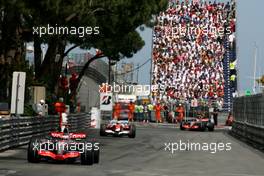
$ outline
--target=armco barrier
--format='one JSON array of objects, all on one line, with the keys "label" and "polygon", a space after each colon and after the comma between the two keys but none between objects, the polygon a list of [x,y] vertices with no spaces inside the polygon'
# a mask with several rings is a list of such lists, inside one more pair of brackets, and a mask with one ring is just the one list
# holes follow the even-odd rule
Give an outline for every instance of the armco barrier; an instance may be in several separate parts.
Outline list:
[{"label": "armco barrier", "polygon": [[235,121],[232,126],[232,130],[231,133],[241,139],[263,150],[264,148],[264,95],[262,94],[258,94],[256,95],[240,97],[234,99],[233,110]]},{"label": "armco barrier", "polygon": [[255,94],[257,95],[239,97],[234,99],[233,106],[233,114],[237,122],[244,122],[260,126],[264,126],[264,95],[262,94]]},{"label": "armco barrier", "polygon": [[232,126],[232,134],[242,140],[255,146],[256,147],[262,149],[260,150],[264,150],[264,127],[262,126],[253,125],[248,123],[242,122],[234,122],[234,124]]},{"label": "armco barrier", "polygon": [[[22,145],[27,144],[32,136],[39,136],[48,134],[50,131],[58,129],[59,125],[59,116],[48,116],[46,117],[14,117],[7,119],[0,119],[0,151],[3,150]],[[73,132],[82,131],[90,127],[91,120],[89,115],[85,113],[78,114],[72,114],[68,116],[69,129]]]}]

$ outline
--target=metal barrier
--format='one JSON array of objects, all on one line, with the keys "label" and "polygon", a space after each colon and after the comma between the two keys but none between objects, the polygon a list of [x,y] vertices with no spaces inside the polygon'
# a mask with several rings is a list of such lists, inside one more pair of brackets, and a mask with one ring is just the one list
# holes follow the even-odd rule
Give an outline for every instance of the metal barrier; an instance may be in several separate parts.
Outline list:
[{"label": "metal barrier", "polygon": [[[47,135],[50,131],[58,129],[59,125],[59,116],[48,116],[46,117],[14,117],[7,119],[0,119],[0,151],[3,150],[27,144],[32,136],[38,136]],[[91,119],[89,115],[85,113],[78,114],[72,114],[68,116],[69,130],[72,132],[83,131],[87,128],[89,128],[91,123]]]},{"label": "metal barrier", "polygon": [[264,127],[251,124],[244,122],[239,122],[237,121],[233,123],[232,128],[231,134],[248,143],[262,150],[264,150]]},{"label": "metal barrier", "polygon": [[232,126],[232,134],[249,143],[261,149],[264,149],[264,99],[264,95],[262,94],[258,94],[256,95],[240,97],[234,99],[233,108],[233,113],[235,121],[234,122]]},{"label": "metal barrier", "polygon": [[234,99],[233,108],[233,112],[235,119],[235,121],[248,123],[251,124],[255,125],[264,126],[264,95],[262,94],[256,94],[256,95],[240,97]]}]

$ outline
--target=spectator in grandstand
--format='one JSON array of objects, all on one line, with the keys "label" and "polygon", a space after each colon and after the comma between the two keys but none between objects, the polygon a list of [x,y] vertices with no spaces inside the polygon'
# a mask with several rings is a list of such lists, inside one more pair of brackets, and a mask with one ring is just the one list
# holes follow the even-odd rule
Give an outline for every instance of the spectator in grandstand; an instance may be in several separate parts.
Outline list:
[{"label": "spectator in grandstand", "polygon": [[174,99],[190,100],[194,99],[219,100],[221,103],[224,93],[224,86],[223,65],[222,61],[225,53],[224,41],[226,40],[232,44],[234,42],[235,22],[234,3],[221,3],[211,2],[207,3],[206,1],[199,3],[193,1],[185,2],[176,1],[170,3],[169,7],[165,12],[161,12],[158,18],[158,25],[154,27],[153,46],[153,71],[154,71],[152,83],[156,84],[160,87],[166,87],[165,92],[158,92],[155,99],[161,99],[164,95]]}]

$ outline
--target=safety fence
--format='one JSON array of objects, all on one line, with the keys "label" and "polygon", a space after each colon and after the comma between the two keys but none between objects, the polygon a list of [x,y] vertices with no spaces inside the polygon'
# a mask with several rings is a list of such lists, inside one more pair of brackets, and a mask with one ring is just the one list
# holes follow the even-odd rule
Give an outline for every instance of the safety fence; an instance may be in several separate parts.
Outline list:
[{"label": "safety fence", "polygon": [[[40,136],[47,135],[51,131],[59,129],[59,116],[48,116],[46,117],[13,117],[6,119],[0,119],[0,151],[3,150],[15,147],[22,145],[27,144],[32,136]],[[89,128],[91,123],[91,119],[89,115],[85,113],[78,114],[72,114],[68,116],[69,131],[72,132],[83,131],[87,128]]]},{"label": "safety fence", "polygon": [[232,126],[232,134],[239,137],[241,139],[258,147],[259,148],[264,149],[264,95],[262,94],[258,94],[256,95],[240,97],[234,99],[233,108],[233,112],[235,121]]}]

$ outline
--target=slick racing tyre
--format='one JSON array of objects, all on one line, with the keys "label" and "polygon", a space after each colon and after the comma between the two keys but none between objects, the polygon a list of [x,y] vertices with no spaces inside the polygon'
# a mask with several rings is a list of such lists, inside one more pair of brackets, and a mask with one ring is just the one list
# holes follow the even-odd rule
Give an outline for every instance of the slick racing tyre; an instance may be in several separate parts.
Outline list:
[{"label": "slick racing tyre", "polygon": [[100,127],[100,136],[106,136],[106,131],[105,133],[106,128],[105,124],[101,124]]},{"label": "slick racing tyre", "polygon": [[208,123],[207,125],[208,131],[212,131],[210,132],[214,131],[214,124],[212,123]]},{"label": "slick racing tyre", "polygon": [[100,149],[99,142],[98,145],[94,145],[98,142],[95,142],[93,144],[94,158],[94,163],[97,164],[99,163],[100,157]]},{"label": "slick racing tyre", "polygon": [[133,123],[130,127],[130,130],[128,136],[130,138],[135,138],[136,134],[136,127]]},{"label": "slick racing tyre", "polygon": [[180,130],[185,130],[184,126],[183,128],[183,123],[181,123],[180,126]]},{"label": "slick racing tyre", "polygon": [[[94,161],[94,152],[93,147],[91,148],[84,147],[84,150],[81,154],[81,164],[84,165],[93,165]],[[93,146],[93,143],[88,141],[86,142],[84,142],[84,146],[88,146],[87,145],[89,146],[91,143]]]},{"label": "slick racing tyre", "polygon": [[204,123],[200,123],[200,131],[204,132],[206,129],[206,125]]},{"label": "slick racing tyre", "polygon": [[38,163],[40,161],[40,157],[38,153],[38,149],[40,146],[40,140],[38,138],[32,137],[30,140],[28,147],[27,156],[27,158],[28,162],[33,163]]}]

